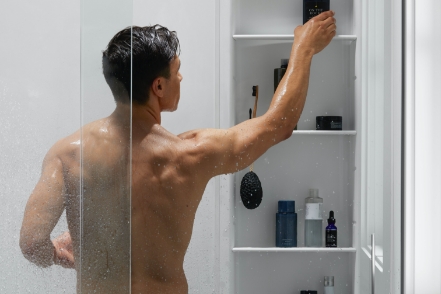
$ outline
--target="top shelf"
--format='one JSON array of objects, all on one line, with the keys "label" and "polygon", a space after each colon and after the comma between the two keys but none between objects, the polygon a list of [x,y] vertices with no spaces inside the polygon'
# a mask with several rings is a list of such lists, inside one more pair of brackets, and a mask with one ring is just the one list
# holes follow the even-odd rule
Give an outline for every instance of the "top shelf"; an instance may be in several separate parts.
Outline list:
[{"label": "top shelf", "polygon": [[[292,40],[294,39],[294,35],[233,35],[233,39],[236,40],[281,40],[279,41],[288,40]],[[338,35],[333,38],[333,41],[353,41],[357,40],[357,36],[355,35]]]}]

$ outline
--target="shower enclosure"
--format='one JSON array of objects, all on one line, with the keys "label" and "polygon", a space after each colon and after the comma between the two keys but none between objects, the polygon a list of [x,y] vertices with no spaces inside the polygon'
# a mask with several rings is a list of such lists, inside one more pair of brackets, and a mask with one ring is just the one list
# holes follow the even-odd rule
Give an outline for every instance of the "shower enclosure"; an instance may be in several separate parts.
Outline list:
[{"label": "shower enclosure", "polygon": [[[78,292],[87,293],[88,269],[91,257],[77,259],[77,271],[56,266],[41,269],[24,258],[19,246],[20,230],[27,201],[39,179],[44,156],[56,142],[78,131],[83,126],[110,115],[116,106],[102,72],[101,56],[111,38],[119,31],[132,25],[142,26],[160,24],[178,32],[181,45],[182,71],[186,82],[181,88],[181,95],[189,99],[180,103],[179,112],[162,116],[162,125],[175,134],[202,127],[209,128],[218,128],[217,102],[215,72],[216,41],[214,35],[217,25],[210,20],[216,9],[215,2],[192,1],[184,3],[161,2],[162,9],[149,1],[137,1],[135,6],[131,0],[114,0],[110,1],[77,1],[62,4],[55,1],[8,3],[2,11],[2,35],[4,42],[2,47],[1,94],[1,177],[2,189],[0,196],[5,203],[1,211],[0,293],[75,293],[79,276]],[[214,233],[217,229],[219,179],[213,179],[208,184],[195,219],[193,235],[186,256],[184,266],[191,291],[210,292],[216,283],[218,274],[218,237]],[[104,212],[112,207],[125,212],[130,221],[130,203],[105,203],[106,189],[101,189],[102,203],[91,203],[91,193],[82,175],[74,185],[78,193],[70,196],[70,201],[77,201],[80,208],[77,216],[80,220],[79,234],[80,248],[79,256],[84,257],[91,242],[99,242],[90,232],[97,229],[106,230],[106,226],[95,228],[97,218],[105,223],[113,221]],[[124,275],[127,279],[121,283],[129,289],[130,249],[126,246],[117,252],[94,252],[97,260],[111,260],[113,253],[128,260]],[[115,173],[110,178],[120,183],[121,197],[130,200],[130,173]],[[197,30],[193,29],[197,21],[185,23],[181,11],[195,11],[199,9],[206,11],[198,20],[205,25]],[[52,240],[68,230],[66,215],[64,211],[51,235]],[[82,149],[81,138],[76,150],[80,154],[79,167],[84,169],[91,151]],[[187,71],[208,66],[207,74],[186,76]],[[121,166],[130,165],[130,147],[123,155]],[[200,40],[200,32],[213,37]],[[119,145],[131,147],[128,139]],[[192,48],[196,41],[200,47],[197,51]],[[119,232],[125,232],[129,229],[128,223]],[[129,245],[131,234],[126,234],[126,240]],[[195,111],[194,105],[199,105],[201,111]],[[112,245],[111,234],[107,245]],[[96,178],[98,183],[107,179]],[[102,215],[92,215],[101,210]]]},{"label": "shower enclosure", "polygon": [[[120,163],[105,177],[85,175],[92,153],[82,145],[83,136],[82,127],[110,115],[116,106],[102,73],[101,54],[114,34],[127,27],[161,24],[178,33],[181,49],[181,97],[178,112],[162,114],[162,125],[175,134],[198,128],[228,128],[248,119],[248,110],[253,104],[251,86],[260,86],[258,115],[262,115],[268,107],[273,91],[273,71],[289,53],[293,38],[293,30],[302,20],[302,1],[198,0],[154,2],[145,0],[87,0],[64,2],[50,0],[36,1],[7,2],[0,12],[2,43],[0,50],[0,199],[2,203],[0,207],[0,293],[89,293],[88,287],[90,264],[103,259],[111,269],[112,257],[126,260],[118,278],[104,272],[102,279],[118,279],[123,289],[118,293],[130,293],[131,137],[120,143]],[[322,291],[324,275],[335,275],[336,293],[399,293],[412,288],[418,272],[429,267],[420,260],[431,260],[424,253],[423,238],[413,241],[415,229],[412,224],[403,228],[402,189],[413,183],[402,175],[402,86],[402,71],[403,43],[402,11],[413,1],[391,1],[331,0],[331,9],[335,10],[338,28],[337,35],[328,47],[314,58],[307,103],[296,130],[290,139],[271,149],[255,162],[254,169],[262,181],[264,197],[260,207],[252,211],[246,210],[240,200],[239,189],[240,181],[246,170],[213,178],[208,184],[196,214],[192,238],[183,265],[191,293],[298,293],[306,289]],[[75,270],[54,266],[42,269],[25,260],[19,246],[20,230],[27,201],[40,177],[43,158],[54,143],[77,132],[78,139],[72,142],[78,158],[79,176],[66,200],[76,204],[77,210],[62,214],[51,234],[52,240],[70,229],[79,243]],[[331,209],[336,213],[339,241],[337,249],[303,247],[304,201],[309,188],[318,188],[325,202],[323,214],[327,216]],[[295,200],[298,217],[298,248],[282,249],[275,247],[275,217],[277,200]],[[343,115],[343,131],[316,132],[314,122],[316,115]],[[107,201],[106,181],[118,182],[121,203]],[[111,236],[104,241],[113,251],[90,251],[91,245],[102,242],[93,234],[98,230]],[[113,209],[127,222],[121,223],[117,233],[108,231],[107,225],[115,221],[108,212]],[[440,270],[438,264],[415,289],[420,290],[439,274]],[[90,191],[90,178],[103,184],[98,191]],[[78,220],[78,228],[68,228],[67,221],[70,217]],[[406,215],[413,215],[410,198],[406,198]],[[440,262],[435,244],[432,255],[436,265]],[[414,144],[416,138],[407,136],[407,146]],[[407,25],[413,25],[411,16],[407,15]],[[413,166],[407,166],[404,172],[413,172]],[[99,203],[90,195],[100,195]],[[433,207],[439,206],[439,200],[433,200]],[[420,208],[419,215],[428,218]],[[410,290],[403,293],[420,293]]]}]

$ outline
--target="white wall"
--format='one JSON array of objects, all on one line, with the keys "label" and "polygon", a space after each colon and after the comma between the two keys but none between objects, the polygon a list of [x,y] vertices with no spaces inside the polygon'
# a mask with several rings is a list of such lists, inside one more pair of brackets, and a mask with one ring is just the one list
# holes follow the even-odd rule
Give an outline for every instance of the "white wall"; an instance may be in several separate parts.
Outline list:
[{"label": "white wall", "polygon": [[[114,104],[101,73],[101,53],[114,33],[126,26],[127,11],[120,12],[117,8],[124,0],[106,1],[106,14],[100,14],[101,7],[87,1],[88,8],[83,2],[82,68],[80,76],[80,1],[63,2],[52,0],[33,1],[23,0],[3,3],[0,13],[1,36],[0,57],[0,177],[0,216],[0,293],[75,293],[75,272],[55,266],[48,269],[39,269],[23,258],[18,245],[19,235],[25,204],[39,177],[43,157],[51,146],[59,139],[77,130],[82,122],[86,123],[106,115],[113,109]],[[196,0],[182,2],[170,1],[155,2],[144,0],[133,0],[133,25],[142,26],[160,24],[177,31],[181,46],[181,72],[184,78],[181,87],[181,98],[178,112],[163,115],[163,125],[175,135],[191,129],[216,127],[216,79],[215,68],[216,20],[215,0],[208,1]],[[216,232],[216,197],[219,184],[217,179],[213,179],[208,185],[196,216],[194,232],[184,264],[190,288],[190,293],[216,293]],[[93,39],[87,39],[85,21],[89,22],[90,26],[104,24],[109,17],[116,17],[113,26]],[[53,237],[67,229],[64,215],[53,232]],[[81,77],[83,81],[83,88],[79,89]],[[132,1],[126,1],[129,8]],[[97,81],[91,85],[90,80]],[[83,99],[80,105],[81,94]]]},{"label": "white wall", "polygon": [[[0,143],[0,227],[0,293],[75,293],[75,272],[57,267],[42,270],[30,263],[22,256],[19,246],[19,235],[25,204],[39,177],[43,157],[47,151],[58,139],[67,135],[80,127],[80,91],[79,2],[47,0],[37,1],[4,1],[0,10]],[[53,233],[53,237],[67,228],[64,215]]]},{"label": "white wall", "polygon": [[441,293],[441,230],[439,225],[440,221],[441,203],[441,131],[440,124],[441,102],[441,23],[439,19],[441,12],[441,3],[437,0],[421,0],[415,2],[415,113],[415,209],[415,288],[413,293]]}]

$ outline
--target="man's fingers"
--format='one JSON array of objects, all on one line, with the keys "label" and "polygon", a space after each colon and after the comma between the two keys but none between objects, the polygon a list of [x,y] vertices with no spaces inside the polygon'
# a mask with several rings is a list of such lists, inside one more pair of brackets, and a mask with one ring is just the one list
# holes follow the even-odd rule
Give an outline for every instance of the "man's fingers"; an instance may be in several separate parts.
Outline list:
[{"label": "man's fingers", "polygon": [[331,24],[331,25],[327,27],[327,30],[329,33],[337,31],[336,30],[336,25],[335,24]]},{"label": "man's fingers", "polygon": [[64,267],[67,268],[74,268],[75,264],[74,255],[67,251],[63,251],[63,253],[59,258],[59,264]]},{"label": "man's fingers", "polygon": [[336,23],[336,19],[334,17],[330,17],[326,19],[321,23],[321,26],[325,28],[326,28]]},{"label": "man's fingers", "polygon": [[333,12],[335,11],[330,10],[328,11],[326,11],[316,16],[317,20],[322,21],[326,20],[328,18],[333,17],[335,13]]}]

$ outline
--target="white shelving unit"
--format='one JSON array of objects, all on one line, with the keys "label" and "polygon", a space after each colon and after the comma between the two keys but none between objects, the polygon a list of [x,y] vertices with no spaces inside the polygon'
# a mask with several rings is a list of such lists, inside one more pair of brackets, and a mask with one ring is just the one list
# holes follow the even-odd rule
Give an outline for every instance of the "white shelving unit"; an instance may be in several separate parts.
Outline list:
[{"label": "white shelving unit", "polygon": [[[338,4],[333,4],[333,8],[342,17],[338,19],[339,28],[330,45],[313,58],[308,96],[297,130],[293,131],[291,138],[273,147],[254,163],[254,170],[261,180],[263,191],[263,201],[257,209],[247,210],[240,201],[240,181],[248,169],[239,172],[231,177],[231,184],[221,184],[221,193],[225,190],[226,197],[221,196],[221,215],[227,216],[220,224],[222,234],[221,253],[221,263],[231,265],[222,280],[228,284],[229,293],[247,294],[252,293],[298,293],[302,290],[317,290],[323,294],[323,276],[335,275],[335,292],[345,294],[355,293],[357,243],[359,231],[358,215],[359,195],[355,194],[357,182],[359,120],[360,116],[356,91],[356,50],[358,37],[352,25],[352,0],[343,0]],[[221,36],[220,71],[221,97],[227,96],[231,99],[220,108],[231,112],[230,124],[237,124],[250,118],[248,110],[253,107],[252,86],[259,85],[259,100],[257,116],[266,112],[274,92],[273,70],[281,65],[279,60],[289,58],[294,37],[292,33],[295,27],[302,22],[302,3],[285,0],[256,4],[251,0],[231,1],[221,4]],[[331,209],[335,212],[338,230],[338,248],[304,248],[304,202],[310,188],[318,188],[320,196],[324,199],[323,214],[326,220]],[[278,200],[292,200],[296,202],[298,248],[275,248],[275,220]],[[315,117],[323,115],[337,115],[343,118],[343,131],[315,131]],[[324,220],[323,233],[326,225]]]}]

